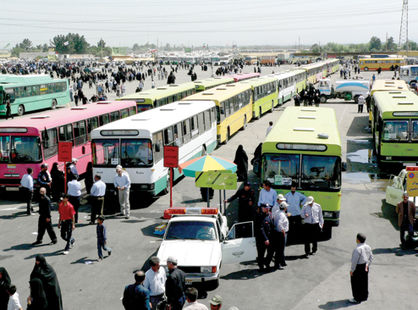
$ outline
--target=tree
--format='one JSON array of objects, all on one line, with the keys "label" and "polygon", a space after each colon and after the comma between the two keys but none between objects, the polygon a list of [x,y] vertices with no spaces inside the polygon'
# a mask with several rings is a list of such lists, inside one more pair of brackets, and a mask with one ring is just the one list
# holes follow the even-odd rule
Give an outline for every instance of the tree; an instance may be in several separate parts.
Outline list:
[{"label": "tree", "polygon": [[378,37],[374,36],[370,39],[369,43],[369,47],[370,51],[380,51],[382,49],[382,45],[381,41]]},{"label": "tree", "polygon": [[99,49],[103,49],[107,46],[106,45],[105,41],[101,38],[99,42],[98,41],[97,46]]},{"label": "tree", "polygon": [[387,51],[395,51],[397,50],[397,46],[394,41],[394,39],[395,38],[392,37],[388,38],[388,39],[385,44],[385,47]]},{"label": "tree", "polygon": [[312,44],[311,50],[313,53],[317,53],[317,54],[321,53],[321,46],[320,48],[319,44],[314,44],[313,46]]},{"label": "tree", "polygon": [[33,46],[31,41],[29,39],[25,38],[19,45],[19,47],[25,51],[29,51],[31,50]]},{"label": "tree", "polygon": [[66,35],[58,35],[53,38],[50,43],[55,49],[58,53],[63,54],[81,54],[86,53],[89,46],[89,44],[86,40],[84,36],[74,33],[69,33]]}]

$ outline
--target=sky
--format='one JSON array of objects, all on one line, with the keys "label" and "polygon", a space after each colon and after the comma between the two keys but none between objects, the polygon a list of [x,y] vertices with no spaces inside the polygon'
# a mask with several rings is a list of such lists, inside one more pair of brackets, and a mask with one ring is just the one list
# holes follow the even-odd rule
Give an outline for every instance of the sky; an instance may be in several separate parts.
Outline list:
[{"label": "sky", "polygon": [[[170,44],[190,46],[213,45],[278,45],[295,46],[300,41],[301,45],[324,44],[328,42],[347,43],[366,43],[374,35],[385,41],[386,35],[391,36],[398,42],[401,16],[402,0],[207,0],[64,0],[10,0],[2,2],[0,18],[0,49],[8,44],[12,46],[28,37],[35,45],[46,43],[56,35],[71,32],[84,35],[90,44],[96,44],[102,37],[109,46],[131,46],[135,43],[142,44],[147,42],[161,45]],[[409,5],[409,40],[418,41],[418,0],[410,0]]]}]

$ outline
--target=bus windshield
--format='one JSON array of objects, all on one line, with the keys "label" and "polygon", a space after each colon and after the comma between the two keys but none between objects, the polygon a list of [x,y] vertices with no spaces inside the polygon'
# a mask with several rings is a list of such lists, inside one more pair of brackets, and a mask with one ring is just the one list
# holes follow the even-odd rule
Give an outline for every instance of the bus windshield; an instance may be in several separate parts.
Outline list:
[{"label": "bus windshield", "polygon": [[394,121],[384,121],[383,136],[383,141],[408,141],[408,121],[406,120],[398,120]]},{"label": "bus windshield", "polygon": [[121,139],[121,163],[123,167],[133,167],[148,166],[152,165],[153,160],[151,142],[149,139]]},{"label": "bus windshield", "polygon": [[290,154],[277,154],[273,155],[267,154],[264,160],[264,178],[270,181],[273,185],[282,187],[286,187],[290,188],[292,182],[297,182],[298,178],[300,161],[300,155]]},{"label": "bus windshield", "polygon": [[308,190],[323,189],[339,189],[341,185],[341,161],[340,157],[330,156],[319,156],[303,155],[302,162],[302,174],[301,183],[302,189]]},{"label": "bus windshield", "polygon": [[113,167],[119,164],[119,139],[100,139],[92,141],[93,159],[93,164],[98,166],[109,167]]},{"label": "bus windshield", "polygon": [[0,162],[5,163],[9,162],[10,156],[9,143],[10,145],[10,137],[8,136],[0,136]]},{"label": "bus windshield", "polygon": [[16,163],[28,163],[39,162],[42,160],[41,151],[40,141],[39,137],[19,136],[12,136],[10,146],[11,144],[11,162]]}]

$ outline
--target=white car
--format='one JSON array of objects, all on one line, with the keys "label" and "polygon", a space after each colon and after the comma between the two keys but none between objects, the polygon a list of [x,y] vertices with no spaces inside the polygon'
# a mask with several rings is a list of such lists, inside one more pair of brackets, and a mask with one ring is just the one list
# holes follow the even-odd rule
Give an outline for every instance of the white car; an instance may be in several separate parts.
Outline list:
[{"label": "white car", "polygon": [[161,265],[166,266],[167,258],[171,256],[177,259],[178,263],[178,268],[182,270],[186,273],[186,284],[191,284],[197,282],[218,282],[220,274],[220,268],[222,264],[251,261],[256,259],[256,250],[253,225],[253,222],[235,223],[228,233],[226,217],[217,212],[215,214],[187,215],[175,216],[169,220],[163,239],[157,254],[161,261]]}]

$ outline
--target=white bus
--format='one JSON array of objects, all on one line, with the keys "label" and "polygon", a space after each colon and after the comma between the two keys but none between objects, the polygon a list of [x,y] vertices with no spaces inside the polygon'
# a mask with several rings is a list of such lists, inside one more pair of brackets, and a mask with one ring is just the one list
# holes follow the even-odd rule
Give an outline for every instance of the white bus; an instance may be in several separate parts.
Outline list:
[{"label": "white bus", "polygon": [[418,65],[408,65],[406,66],[401,66],[400,69],[400,79],[404,80],[406,83],[410,84],[415,83],[415,85],[418,81]]},{"label": "white bus", "polygon": [[[163,166],[163,153],[164,145],[179,145],[179,164],[214,150],[217,144],[217,124],[215,103],[211,101],[181,101],[143,112],[98,128],[91,132],[92,142],[93,173],[101,176],[103,181],[107,184],[107,189],[112,192],[116,165],[122,165],[129,174],[131,181],[131,192],[137,192],[148,193],[154,196],[162,192],[167,192],[169,181],[169,169]],[[174,169],[173,180],[180,176],[178,169]]]},{"label": "white bus", "polygon": [[302,89],[298,90],[297,84],[305,80],[306,78],[306,72],[303,70],[298,69],[294,70],[283,72],[272,75],[273,77],[277,79],[279,91],[278,95],[278,99],[279,105],[283,105],[286,101],[291,100],[294,95]]}]

